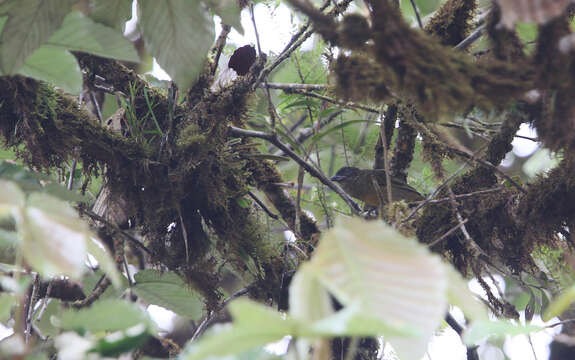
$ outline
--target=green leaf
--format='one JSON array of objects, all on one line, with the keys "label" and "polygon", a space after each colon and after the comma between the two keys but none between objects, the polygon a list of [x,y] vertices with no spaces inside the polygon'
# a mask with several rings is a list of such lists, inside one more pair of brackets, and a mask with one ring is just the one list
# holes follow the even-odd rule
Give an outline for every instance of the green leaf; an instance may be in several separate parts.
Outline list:
[{"label": "green leaf", "polygon": [[484,304],[477,300],[475,295],[470,291],[466,281],[455,269],[448,267],[448,274],[449,280],[448,295],[449,303],[460,308],[466,316],[468,318],[474,321],[481,320],[488,320],[488,311]]},{"label": "green leaf", "polygon": [[[17,233],[13,231],[9,231],[0,228],[0,249],[2,249],[2,251],[6,251],[5,247],[11,247],[15,246],[18,242],[18,240]],[[0,255],[0,259],[1,257],[3,260],[3,255]]]},{"label": "green leaf", "polygon": [[42,307],[37,308],[34,314],[34,324],[40,331],[44,336],[48,336],[54,338],[60,333],[60,329],[54,326],[51,321],[52,316],[57,316],[63,311],[62,302],[56,299],[48,299],[49,303],[43,310],[42,317],[38,320],[38,313]]},{"label": "green leaf", "polygon": [[25,76],[51,83],[56,86],[69,93],[76,95],[80,93],[82,89],[82,75],[80,69],[74,56],[64,49],[45,45],[36,50],[32,55],[27,58],[24,65],[20,68],[19,73]]},{"label": "green leaf", "polygon": [[286,156],[282,156],[270,154],[257,154],[253,153],[255,154],[243,154],[242,156],[247,158],[254,159],[262,160],[283,161],[289,161],[292,159]]},{"label": "green leaf", "polygon": [[200,319],[203,313],[203,303],[198,293],[192,291],[189,285],[185,283],[183,279],[175,273],[171,272],[162,272],[154,270],[144,270],[135,274],[136,283],[132,288],[135,293],[145,301],[151,304],[159,305],[180,315],[194,319]]},{"label": "green leaf", "polygon": [[69,190],[65,187],[57,183],[53,182],[54,183],[49,183],[45,185],[42,189],[46,193],[65,201],[72,202],[89,202],[90,199],[86,196],[83,195],[76,191]]},{"label": "green leaf", "polygon": [[371,120],[349,120],[332,127],[324,130],[319,133],[311,138],[311,143],[314,144],[320,140],[321,138],[345,127],[356,123],[360,123],[371,122],[375,123],[375,121]]},{"label": "green leaf", "polygon": [[249,208],[249,203],[245,198],[241,197],[235,199],[237,203],[240,207],[245,209]]},{"label": "green leaf", "polygon": [[548,321],[552,318],[561,314],[575,301],[575,284],[569,288],[561,293],[557,298],[552,301],[545,311],[542,317],[544,321]]},{"label": "green leaf", "polygon": [[77,0],[21,0],[15,5],[11,7],[8,13],[9,17],[0,36],[0,42],[2,45],[0,55],[1,59],[0,63],[3,73],[8,75],[16,73],[22,66],[26,58],[30,55],[44,43],[61,24],[64,18],[69,11],[71,6]]},{"label": "green leaf", "polygon": [[115,288],[120,288],[122,284],[121,276],[116,266],[116,263],[107,250],[102,242],[92,237],[87,241],[87,251],[97,260],[99,265],[102,270],[107,276],[111,281]]},{"label": "green leaf", "polygon": [[365,313],[358,302],[343,309],[332,315],[314,323],[304,333],[303,331],[298,335],[305,336],[316,337],[320,336],[327,337],[357,336],[359,337],[376,336],[382,334],[387,334],[387,336],[413,337],[421,335],[420,331],[416,328],[403,324],[393,324]]},{"label": "green leaf", "polygon": [[41,181],[51,180],[46,175],[30,171],[29,169],[23,166],[5,161],[0,161],[0,178],[5,178],[6,180],[10,180],[18,184],[18,185],[25,193],[42,190]]},{"label": "green leaf", "polygon": [[294,276],[291,282],[289,292],[289,303],[290,315],[296,319],[309,321],[320,320],[330,315],[334,312],[331,299],[328,292],[320,283],[317,278],[308,271],[305,270],[307,264],[303,264]]},{"label": "green leaf", "polygon": [[6,322],[10,317],[11,312],[13,305],[14,307],[17,303],[18,299],[15,295],[6,293],[2,293],[1,295],[0,293],[0,322]]},{"label": "green leaf", "polygon": [[[279,340],[288,335],[298,338],[303,337],[307,338],[328,337],[351,335],[364,336],[383,333],[390,334],[396,334],[404,336],[418,334],[415,330],[409,329],[405,326],[390,326],[386,322],[363,312],[357,304],[314,323],[313,319],[319,316],[312,315],[310,319],[294,319],[263,305],[247,299],[238,299],[229,304],[229,309],[234,321],[231,326],[223,326],[207,334],[198,341],[188,345],[180,360],[206,359],[212,356],[220,356],[237,354],[247,350],[257,348]],[[226,343],[225,348],[220,344]]]},{"label": "green leaf", "polygon": [[209,359],[213,356],[220,356],[231,355],[266,345],[267,344],[281,340],[285,334],[274,333],[266,332],[266,328],[260,329],[250,326],[218,326],[210,332],[205,335],[200,341],[192,343],[186,347],[179,360],[202,360]]},{"label": "green leaf", "polygon": [[62,329],[68,330],[98,332],[101,331],[114,331],[125,330],[140,324],[144,324],[149,329],[153,329],[153,324],[146,312],[139,308],[134,304],[123,300],[115,299],[106,299],[95,302],[91,307],[78,310],[69,309],[61,313],[61,315],[52,317],[54,325]]},{"label": "green leaf", "polygon": [[144,343],[149,336],[148,330],[144,324],[140,324],[123,331],[119,331],[108,335],[102,339],[98,341],[95,345],[89,352],[96,352],[103,356],[110,357],[115,357],[121,354],[135,349]]},{"label": "green leaf", "polygon": [[290,108],[310,107],[311,109],[315,109],[319,107],[319,102],[315,100],[311,99],[301,99],[288,104],[286,106],[282,107],[282,111],[285,111]]},{"label": "green leaf", "polygon": [[47,44],[75,51],[91,53],[99,56],[134,62],[139,62],[139,57],[132,43],[119,32],[111,28],[95,22],[78,11],[74,11],[69,14],[65,18],[61,28],[54,33],[47,42]]},{"label": "green leaf", "polygon": [[80,220],[76,212],[68,203],[43,193],[31,193],[28,198],[28,204],[17,218],[17,227],[22,239],[21,246],[22,254],[28,263],[41,274],[48,277],[66,275],[74,279],[79,279],[85,270],[86,248],[86,241],[91,235],[87,224]]},{"label": "green leaf", "polygon": [[0,179],[0,189],[3,189],[0,192],[0,217],[1,217],[14,211],[21,207],[25,205],[25,195],[17,185],[13,182]]},{"label": "green leaf", "polygon": [[288,334],[295,333],[297,322],[288,318],[283,318],[281,314],[268,307],[246,299],[237,299],[228,306],[234,320],[233,326],[222,326],[205,335],[200,341],[191,343],[186,348],[180,358],[182,360],[196,360],[205,359],[209,356],[220,356],[237,353],[262,346],[279,340]]},{"label": "green leaf", "polygon": [[227,356],[210,356],[204,360],[281,360],[285,358],[270,353],[263,348],[256,348],[250,350],[239,353],[226,355]]},{"label": "green leaf", "polygon": [[342,222],[324,234],[310,262],[306,265],[306,269],[316,276],[337,298],[344,305],[359,303],[364,314],[378,319],[386,324],[395,325],[400,329],[418,329],[423,336],[415,338],[394,337],[384,333],[401,359],[420,359],[424,354],[429,340],[442,321],[447,309],[448,276],[446,267],[438,256],[430,253],[428,249],[413,239],[406,238],[395,230],[381,222],[367,221],[357,218],[353,218]]},{"label": "green leaf", "polygon": [[91,0],[92,9],[90,17],[97,22],[120,31],[124,30],[125,22],[129,20],[131,16],[131,12],[132,0]]},{"label": "green leaf", "polygon": [[[94,271],[87,272],[82,279],[83,288],[87,292],[89,292],[96,288],[100,281],[104,273],[100,267],[98,270]],[[107,288],[104,292],[99,299],[113,299],[121,297],[125,292],[130,285],[127,278],[125,276],[121,276],[121,286],[118,288],[112,286]]]},{"label": "green leaf", "polygon": [[532,333],[543,329],[543,327],[534,325],[518,325],[508,321],[498,321],[483,320],[473,323],[471,327],[466,330],[463,337],[464,342],[469,345],[475,344],[480,341],[486,338],[497,338],[507,336],[507,335],[512,336]]},{"label": "green leaf", "polygon": [[196,81],[202,70],[209,50],[214,40],[214,26],[213,19],[202,6],[199,0],[139,0],[138,4],[140,11],[140,24],[146,44],[151,53],[157,60],[160,66],[167,72],[183,91],[188,88]]},{"label": "green leaf", "polygon": [[221,17],[223,23],[234,27],[239,33],[243,35],[244,31],[241,22],[241,11],[238,1],[222,0],[204,0],[207,4],[217,15]]}]

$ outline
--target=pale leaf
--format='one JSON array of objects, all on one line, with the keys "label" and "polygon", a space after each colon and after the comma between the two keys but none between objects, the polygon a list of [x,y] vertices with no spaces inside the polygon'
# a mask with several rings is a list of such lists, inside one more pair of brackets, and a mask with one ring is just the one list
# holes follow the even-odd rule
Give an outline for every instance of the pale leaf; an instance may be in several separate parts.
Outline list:
[{"label": "pale leaf", "polygon": [[125,22],[130,19],[131,15],[132,0],[91,0],[91,12],[90,17],[100,23],[120,31],[124,30]]},{"label": "pale leaf", "polygon": [[87,224],[81,221],[76,213],[68,203],[43,193],[33,193],[29,196],[27,207],[23,210],[18,222],[18,230],[21,234],[22,242],[22,253],[27,262],[36,270],[43,275],[48,277],[60,275],[65,275],[78,280],[85,270],[86,250],[86,242],[90,235]]},{"label": "pale leaf", "polygon": [[447,298],[448,278],[446,268],[437,255],[433,255],[423,246],[412,239],[406,238],[390,227],[378,221],[367,221],[355,218],[343,221],[324,235],[310,263],[312,270],[329,290],[345,305],[359,302],[364,313],[378,318],[385,323],[419,330],[423,336],[413,338],[387,337],[400,356],[402,360],[419,360],[425,352],[428,342],[436,328],[440,325],[447,308]]},{"label": "pale leaf", "polygon": [[44,43],[61,24],[64,18],[69,11],[71,6],[77,0],[22,0],[8,10],[8,19],[4,27],[0,37],[1,49],[1,66],[4,74],[13,74],[17,72],[24,63],[25,59]]},{"label": "pale leaf", "polygon": [[21,207],[25,205],[25,195],[18,186],[13,182],[5,180],[0,179],[0,216],[8,214]]},{"label": "pale leaf", "polygon": [[139,0],[138,4],[140,12],[140,24],[145,42],[152,55],[156,58],[161,67],[169,74],[182,90],[188,88],[196,81],[202,70],[209,50],[214,40],[214,26],[213,19],[203,7],[199,0]]}]

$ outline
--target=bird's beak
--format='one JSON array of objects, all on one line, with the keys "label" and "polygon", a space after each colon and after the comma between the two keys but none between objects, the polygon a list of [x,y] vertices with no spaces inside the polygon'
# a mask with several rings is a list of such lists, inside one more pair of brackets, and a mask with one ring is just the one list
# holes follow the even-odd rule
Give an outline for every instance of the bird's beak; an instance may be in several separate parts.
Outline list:
[{"label": "bird's beak", "polygon": [[331,177],[330,180],[333,181],[338,182],[343,180],[343,176],[335,175]]}]

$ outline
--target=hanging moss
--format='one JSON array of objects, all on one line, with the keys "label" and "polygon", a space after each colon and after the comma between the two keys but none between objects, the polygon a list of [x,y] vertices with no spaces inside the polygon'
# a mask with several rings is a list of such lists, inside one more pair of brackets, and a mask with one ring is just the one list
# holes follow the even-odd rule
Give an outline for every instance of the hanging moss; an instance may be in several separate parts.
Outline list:
[{"label": "hanging moss", "polygon": [[501,9],[495,1],[489,15],[488,14],[486,29],[489,40],[491,45],[490,52],[495,59],[503,61],[524,61],[523,46],[521,40],[515,31],[507,28],[501,25]]},{"label": "hanging moss", "polygon": [[358,14],[349,14],[344,16],[340,24],[341,29],[340,30],[339,43],[343,46],[350,49],[361,49],[370,38],[371,34],[371,30],[366,18]]},{"label": "hanging moss", "polygon": [[470,23],[474,15],[476,8],[476,0],[448,0],[435,12],[433,16],[425,27],[425,32],[440,39],[441,45],[451,46],[455,46],[468,36],[471,27]]}]

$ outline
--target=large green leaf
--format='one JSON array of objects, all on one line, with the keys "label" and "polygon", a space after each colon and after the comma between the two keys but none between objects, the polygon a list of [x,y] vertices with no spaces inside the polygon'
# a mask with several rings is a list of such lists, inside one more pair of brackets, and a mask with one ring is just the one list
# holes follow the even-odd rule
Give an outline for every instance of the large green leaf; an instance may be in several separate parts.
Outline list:
[{"label": "large green leaf", "polygon": [[288,318],[283,318],[281,314],[263,305],[244,299],[238,299],[230,304],[229,308],[234,320],[234,325],[220,327],[205,335],[200,341],[191,343],[186,348],[180,358],[182,360],[202,360],[212,356],[221,356],[235,354],[265,345],[279,340],[287,335],[296,333],[297,322]]},{"label": "large green leaf", "polygon": [[[317,321],[313,320],[315,317],[295,319],[284,315],[264,305],[245,299],[237,299],[228,306],[234,321],[232,325],[221,327],[207,334],[198,341],[189,344],[181,358],[183,360],[191,360],[210,359],[215,356],[233,355],[277,341],[288,335],[297,338],[308,338],[313,339],[322,337],[351,336],[371,336],[380,334],[404,336],[413,336],[418,334],[417,330],[402,325],[396,326],[378,318],[365,313],[357,303],[341,311]],[[225,348],[220,344],[226,344]]]},{"label": "large green leaf", "polygon": [[10,317],[12,307],[16,305],[18,300],[18,298],[13,294],[3,293],[1,294],[0,295],[0,322],[4,322],[8,320]]},{"label": "large green leaf", "polygon": [[135,349],[144,343],[149,336],[149,332],[147,328],[144,324],[140,324],[125,330],[112,333],[99,340],[89,352],[96,352],[106,357],[113,357],[118,356],[121,354]]},{"label": "large green leaf", "polygon": [[203,303],[198,293],[193,291],[184,281],[181,277],[172,272],[162,272],[154,270],[144,270],[135,274],[136,283],[132,288],[135,293],[145,301],[151,304],[159,305],[180,315],[195,319],[199,319],[203,313]]},{"label": "large green leaf", "polygon": [[334,312],[332,305],[332,301],[326,289],[321,285],[316,277],[312,275],[309,271],[305,271],[306,264],[304,264],[294,276],[290,284],[289,295],[289,303],[290,315],[297,319],[311,321],[320,320],[330,315]]},{"label": "large green leaf", "polygon": [[[33,315],[34,317],[34,324],[40,331],[44,336],[48,336],[52,338],[57,336],[60,332],[59,328],[54,326],[51,321],[52,316],[56,316],[66,310],[63,310],[62,302],[60,300],[47,298],[48,299],[42,300],[50,302],[46,306],[42,305],[42,307],[37,308]],[[42,315],[39,319],[38,316],[41,314]]]},{"label": "large green leaf", "polygon": [[383,335],[388,336],[411,337],[420,336],[421,332],[418,329],[402,323],[396,324],[390,322],[366,313],[362,308],[361,303],[355,303],[345,307],[345,308],[330,316],[316,322],[300,328],[299,333],[293,334],[296,335],[315,337],[348,337],[355,336],[362,337]]},{"label": "large green leaf", "polygon": [[465,333],[463,339],[466,344],[472,345],[478,343],[478,342],[487,338],[498,338],[508,336],[506,335],[512,336],[532,333],[533,332],[542,330],[543,327],[530,324],[520,325],[507,320],[493,321],[487,320],[476,321]]},{"label": "large green leaf", "polygon": [[129,20],[131,16],[131,12],[132,0],[91,0],[92,11],[91,12],[90,17],[97,22],[120,31],[123,31],[125,22]]},{"label": "large green leaf", "polygon": [[31,193],[28,198],[27,205],[17,218],[17,227],[22,239],[21,246],[22,255],[31,266],[41,274],[46,277],[65,275],[78,280],[85,270],[86,250],[86,242],[91,234],[87,224],[80,220],[76,212],[68,203],[43,193]]},{"label": "large green leaf", "polygon": [[0,42],[2,45],[0,55],[1,59],[0,64],[4,74],[13,74],[17,72],[24,63],[25,59],[44,43],[61,24],[64,18],[69,11],[71,6],[77,0],[18,0],[10,9],[8,13],[8,19],[0,36]]},{"label": "large green leaf", "polygon": [[20,207],[24,206],[25,202],[25,195],[18,186],[13,182],[5,180],[0,179],[0,189],[3,189],[0,192],[0,217],[18,210]]},{"label": "large green leaf", "polygon": [[207,11],[202,6],[199,0],[140,0],[138,4],[140,11],[140,24],[146,44],[151,53],[157,60],[160,66],[168,73],[181,89],[189,88],[197,79],[203,68],[207,54],[214,40],[214,25],[213,20]]},{"label": "large green leaf", "polygon": [[36,50],[32,55],[27,58],[24,65],[20,68],[19,73],[32,78],[48,82],[71,94],[78,95],[82,89],[82,76],[81,71],[74,56],[65,49],[46,45]]},{"label": "large green leaf", "polygon": [[134,62],[138,62],[139,58],[135,49],[131,42],[127,39],[119,32],[107,26],[95,22],[78,11],[74,11],[67,15],[61,27],[48,39],[47,44],[65,48],[71,50],[91,53],[99,56]]},{"label": "large green leaf", "polygon": [[222,18],[223,23],[234,27],[239,33],[243,34],[244,32],[241,22],[241,11],[238,1],[222,0],[204,0],[208,5],[216,14]]},{"label": "large green leaf", "polygon": [[566,289],[556,298],[552,301],[545,311],[543,315],[543,320],[548,321],[554,317],[561,315],[564,311],[568,309],[575,300],[575,285],[574,285]]},{"label": "large green leaf", "polygon": [[418,337],[387,337],[402,360],[419,359],[424,355],[429,340],[441,322],[447,309],[448,276],[446,267],[438,256],[432,254],[423,246],[414,240],[405,237],[392,228],[378,221],[368,221],[355,218],[342,222],[325,233],[312,259],[306,266],[305,271],[310,271],[345,305],[358,303],[364,313],[399,328],[418,329],[422,335]]},{"label": "large green leaf", "polygon": [[118,270],[117,271],[116,263],[112,257],[107,250],[102,242],[95,238],[91,237],[87,242],[87,251],[97,260],[100,267],[110,280],[115,287],[119,289],[122,284],[121,276]]},{"label": "large green leaf", "polygon": [[489,320],[487,308],[483,303],[482,304],[470,290],[465,279],[454,268],[448,267],[448,274],[449,282],[448,295],[449,303],[460,308],[469,320],[476,321]]},{"label": "large green leaf", "polygon": [[123,300],[115,299],[106,299],[94,303],[91,307],[79,310],[74,310],[70,309],[63,312],[58,316],[53,316],[53,321],[54,325],[65,330],[88,331],[92,332],[107,331],[117,331],[127,329],[137,325],[143,324],[149,329],[153,329],[153,323],[149,318],[146,312],[141,309],[135,304]]}]

